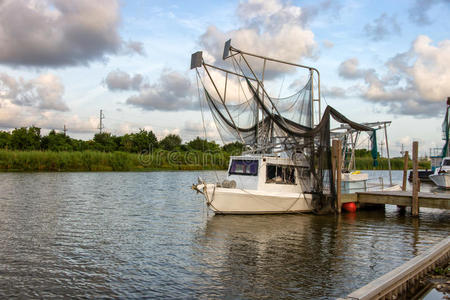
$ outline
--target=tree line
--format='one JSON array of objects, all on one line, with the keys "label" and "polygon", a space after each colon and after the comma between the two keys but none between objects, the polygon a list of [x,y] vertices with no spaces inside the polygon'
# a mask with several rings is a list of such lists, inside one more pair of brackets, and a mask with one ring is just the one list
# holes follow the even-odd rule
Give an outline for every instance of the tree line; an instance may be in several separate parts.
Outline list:
[{"label": "tree line", "polygon": [[137,133],[133,133],[117,136],[107,132],[95,134],[92,140],[87,140],[75,139],[63,133],[58,133],[52,130],[46,135],[41,136],[41,128],[32,126],[17,128],[11,131],[0,131],[0,149],[8,150],[29,151],[37,150],[58,152],[63,151],[84,151],[88,150],[106,152],[113,152],[117,151],[133,153],[141,153],[144,151],[151,151],[155,149],[161,149],[169,151],[188,151],[192,150],[203,151],[224,151],[230,153],[241,153],[245,146],[238,142],[231,143],[221,146],[213,141],[209,141],[198,137],[186,143],[182,143],[181,136],[174,134],[170,134],[159,141],[153,132],[141,129]]}]

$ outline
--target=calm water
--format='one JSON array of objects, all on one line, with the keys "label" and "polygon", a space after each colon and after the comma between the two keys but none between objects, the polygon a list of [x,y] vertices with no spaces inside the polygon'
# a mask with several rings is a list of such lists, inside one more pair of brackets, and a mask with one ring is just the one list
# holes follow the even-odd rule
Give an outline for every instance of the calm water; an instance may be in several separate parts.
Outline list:
[{"label": "calm water", "polygon": [[[403,263],[450,234],[450,212],[422,209],[419,221],[399,212],[396,207],[389,207],[384,211],[361,212],[339,216],[291,215],[256,216],[216,216],[206,211],[202,198],[189,189],[199,174],[211,180],[216,177],[216,172],[156,172],[152,173],[0,173],[0,298],[60,298],[64,297],[111,298],[232,298],[245,299],[278,298],[327,299],[343,296]],[[401,180],[401,172],[395,172],[396,182]],[[225,174],[218,171],[217,177]]]}]

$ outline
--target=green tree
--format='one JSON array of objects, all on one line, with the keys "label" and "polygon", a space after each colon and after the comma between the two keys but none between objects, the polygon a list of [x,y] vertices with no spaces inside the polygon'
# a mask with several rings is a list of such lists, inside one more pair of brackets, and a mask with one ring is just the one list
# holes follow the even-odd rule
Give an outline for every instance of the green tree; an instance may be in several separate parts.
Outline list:
[{"label": "green tree", "polygon": [[113,137],[112,138],[111,133],[98,133],[94,135],[93,143],[94,141],[94,149],[99,151],[110,152],[115,151],[116,149],[116,144]]},{"label": "green tree", "polygon": [[355,149],[355,156],[358,157],[371,157],[371,151],[364,149]]},{"label": "green tree", "polygon": [[175,134],[169,134],[163,139],[159,142],[160,147],[166,150],[171,151],[180,146],[182,142],[182,140],[180,136]]},{"label": "green tree", "polygon": [[133,135],[129,134],[125,134],[124,136],[121,136],[120,147],[119,149],[122,151],[128,152],[132,152],[133,148]]},{"label": "green tree", "polygon": [[46,150],[55,151],[71,151],[73,150],[71,138],[62,133],[57,133],[53,130],[51,130],[47,136],[42,137],[41,144],[41,148]]},{"label": "green tree", "polygon": [[220,146],[213,141],[209,142],[205,139],[202,139],[198,137],[195,137],[197,138],[193,140],[188,143],[187,146],[189,149],[201,151],[215,151],[220,149]]},{"label": "green tree", "polygon": [[87,141],[74,139],[71,139],[71,144],[74,152],[75,151],[82,151],[89,150],[90,148],[90,142],[92,143],[92,141]]},{"label": "green tree", "polygon": [[11,145],[11,134],[9,132],[5,131],[0,131],[0,148],[3,149],[9,149]]},{"label": "green tree", "polygon": [[224,145],[222,148],[225,152],[235,155],[241,155],[245,148],[245,145],[237,141],[235,142],[229,143]]},{"label": "green tree", "polygon": [[11,148],[17,150],[39,150],[40,148],[41,139],[40,132],[40,128],[33,126],[28,128],[22,127],[18,129],[14,129],[11,134]]},{"label": "green tree", "polygon": [[136,152],[139,153],[145,150],[157,148],[158,142],[156,137],[152,131],[147,131],[143,129],[139,129],[141,130],[137,133],[132,134],[132,141],[133,143],[132,152]]}]

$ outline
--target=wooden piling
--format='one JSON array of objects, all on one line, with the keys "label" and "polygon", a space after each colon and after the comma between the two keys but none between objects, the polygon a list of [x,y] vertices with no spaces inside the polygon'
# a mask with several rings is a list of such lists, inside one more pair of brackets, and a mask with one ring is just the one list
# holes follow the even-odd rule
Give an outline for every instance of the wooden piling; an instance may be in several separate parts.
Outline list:
[{"label": "wooden piling", "polygon": [[333,171],[336,176],[336,205],[337,211],[340,215],[341,211],[342,202],[341,199],[341,179],[342,159],[341,155],[342,149],[342,144],[340,140],[333,140],[332,143],[332,158]]},{"label": "wooden piling", "polygon": [[420,184],[418,176],[418,142],[414,140],[413,145],[412,157],[413,161],[413,186],[412,197],[411,210],[412,216],[419,216],[419,204],[418,200],[419,184]]},{"label": "wooden piling", "polygon": [[405,151],[403,167],[403,176],[402,191],[406,191],[407,179],[408,167],[409,155],[408,151]]}]

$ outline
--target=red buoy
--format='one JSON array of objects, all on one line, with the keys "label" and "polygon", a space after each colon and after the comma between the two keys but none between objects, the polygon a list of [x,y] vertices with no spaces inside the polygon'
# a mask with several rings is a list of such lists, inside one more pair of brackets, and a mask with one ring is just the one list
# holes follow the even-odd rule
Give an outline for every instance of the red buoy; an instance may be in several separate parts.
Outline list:
[{"label": "red buoy", "polygon": [[342,206],[345,211],[350,212],[356,212],[356,210],[357,208],[355,203],[353,202],[347,202],[349,203],[344,203],[343,206]]}]

